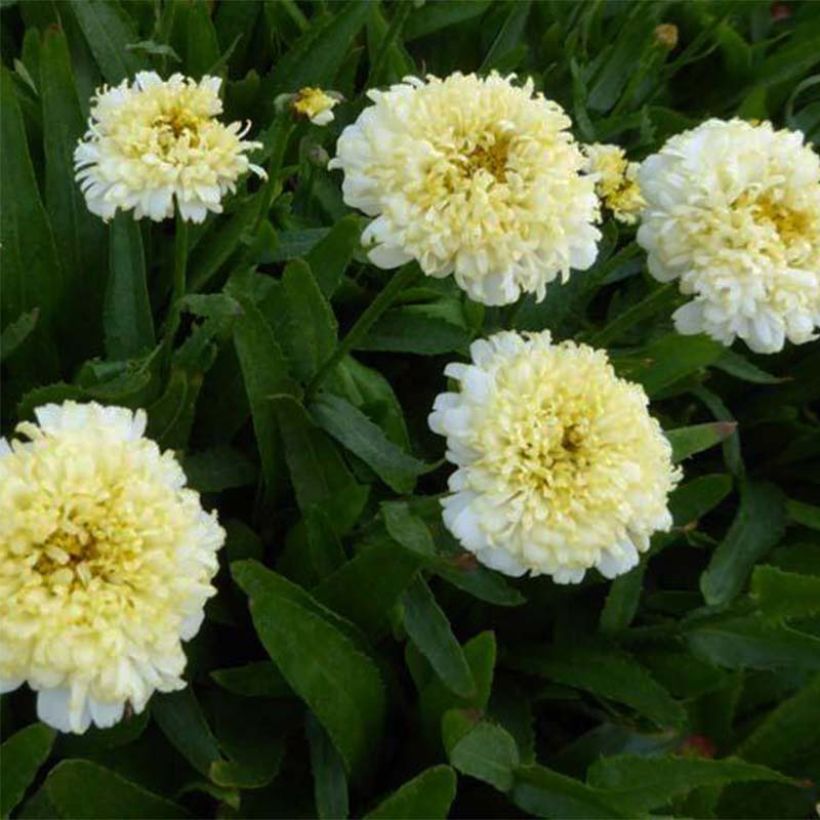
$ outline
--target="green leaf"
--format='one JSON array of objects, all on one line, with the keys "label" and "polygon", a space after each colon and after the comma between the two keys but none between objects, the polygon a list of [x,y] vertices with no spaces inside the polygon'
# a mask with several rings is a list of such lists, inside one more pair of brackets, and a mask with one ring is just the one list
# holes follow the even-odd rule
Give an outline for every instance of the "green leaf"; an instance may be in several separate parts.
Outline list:
[{"label": "green leaf", "polygon": [[765,616],[777,619],[786,619],[807,617],[820,613],[820,577],[787,572],[771,566],[757,566],[753,571],[751,581],[750,590],[761,611]]},{"label": "green leaf", "polygon": [[[77,94],[66,37],[60,29],[50,28],[44,32],[40,55],[41,77],[40,90],[43,112],[43,129],[45,164],[45,200],[58,254],[66,275],[66,299],[64,308],[71,331],[65,335],[72,348],[78,348],[77,359],[97,353],[100,328],[100,311],[106,278],[106,232],[102,220],[89,212],[79,184],[75,180],[73,154],[78,141],[85,129],[85,121]],[[83,327],[83,333],[75,332],[77,327]],[[117,353],[112,358],[127,358]]]},{"label": "green leaf", "polygon": [[421,576],[418,576],[408,588],[402,597],[402,604],[404,612],[404,626],[411,641],[426,658],[444,684],[456,694],[463,698],[469,699],[475,695],[476,684],[462,649],[452,632],[447,616],[439,606],[429,588]]},{"label": "green leaf", "polygon": [[58,259],[51,227],[41,200],[27,143],[23,119],[14,88],[14,81],[6,68],[0,71],[2,117],[0,121],[3,149],[0,153],[0,187],[7,193],[0,203],[0,242],[3,254],[3,295],[0,322],[4,326],[25,312],[39,308],[41,325],[49,326],[63,297],[63,275]]},{"label": "green leaf", "polygon": [[155,402],[148,407],[148,435],[159,443],[162,448],[184,450],[187,446],[193,423],[197,400],[202,381],[202,373],[191,373],[179,367],[172,367],[165,391]]},{"label": "green leaf", "polygon": [[726,473],[700,476],[679,486],[669,497],[669,507],[676,527],[685,528],[695,523],[719,504],[732,491],[732,478]]},{"label": "green leaf", "polygon": [[236,324],[234,331],[234,342],[240,365],[253,420],[253,425],[268,494],[273,495],[282,482],[282,448],[277,427],[274,407],[271,397],[278,394],[293,394],[297,389],[288,372],[287,364],[271,328],[248,294],[237,286],[229,291],[240,304],[243,314]]},{"label": "green leaf", "polygon": [[356,647],[347,634],[339,629],[334,618],[325,616],[323,608],[302,589],[255,562],[247,561],[232,564],[234,579],[250,598],[250,608],[255,628],[264,646],[290,686],[309,706],[328,733],[344,761],[348,773],[359,774],[367,761],[377,754],[385,708],[385,691],[379,672],[371,660]]},{"label": "green leaf", "polygon": [[285,728],[275,706],[269,703],[261,711],[258,704],[242,697],[235,698],[223,693],[210,693],[209,702],[219,744],[229,758],[212,761],[209,771],[211,781],[223,787],[234,789],[257,789],[268,785],[277,775],[281,767],[285,749]]},{"label": "green leaf", "polygon": [[389,440],[405,450],[409,449],[409,438],[402,408],[388,380],[379,372],[363,365],[348,355],[342,360],[329,377],[326,383],[327,390],[346,399],[363,412],[383,429]]},{"label": "green leaf", "polygon": [[726,536],[714,553],[708,567],[701,577],[700,587],[706,601],[710,606],[728,603],[740,593],[754,564],[768,553],[779,541],[785,528],[785,502],[782,492],[773,485],[760,482],[743,482],[740,487],[740,505],[736,516]]},{"label": "green leaf", "polygon": [[522,42],[530,12],[530,1],[520,2],[511,4],[508,12],[492,44],[483,61],[479,71],[483,73],[502,66],[506,57],[516,49],[522,47]]},{"label": "green leaf", "polygon": [[[393,539],[409,550],[425,558],[428,567],[444,580],[478,599],[500,606],[518,606],[527,601],[522,594],[508,584],[501,575],[482,566],[467,553],[460,550],[454,553],[444,553],[438,551],[428,526],[422,519],[412,513],[405,502],[387,502],[382,505],[382,512],[388,532]],[[440,518],[436,501],[436,517]]]},{"label": "green leaf", "polygon": [[347,54],[351,43],[363,26],[370,12],[369,4],[360,2],[350,2],[337,6],[339,10],[319,21],[314,22],[276,65],[273,72],[272,93],[295,92],[306,86],[333,88],[333,81]]},{"label": "green leaf", "polygon": [[310,749],[311,766],[314,780],[314,795],[317,813],[319,819],[347,818],[349,813],[347,781],[342,760],[318,721],[309,713],[307,719],[307,733]]},{"label": "green leaf", "polygon": [[786,501],[786,511],[789,522],[820,531],[820,507],[799,502],[790,499]]},{"label": "green leaf", "polygon": [[295,260],[286,266],[282,280],[282,294],[285,312],[285,320],[280,339],[283,348],[294,365],[294,371],[302,382],[307,383],[315,376],[321,366],[334,352],[337,339],[337,324],[331,308],[319,287],[310,267],[302,260]]},{"label": "green leaf", "polygon": [[674,463],[678,463],[694,454],[710,448],[721,442],[734,433],[737,427],[736,422],[723,422],[719,421],[664,431],[666,436],[672,446]]},{"label": "green leaf", "polygon": [[529,651],[520,649],[511,660],[513,667],[523,671],[544,676],[558,683],[584,690],[595,696],[627,705],[661,727],[682,727],[686,721],[686,713],[682,706],[672,698],[668,691],[653,679],[647,670],[629,656],[612,651],[579,648],[555,649],[546,652],[533,648]]},{"label": "green leaf", "polygon": [[411,582],[420,565],[418,558],[386,540],[364,548],[357,555],[323,580],[313,591],[314,598],[358,625],[367,634],[377,636],[381,634],[387,623],[389,611]]},{"label": "green leaf", "polygon": [[386,312],[373,326],[366,335],[355,347],[360,350],[411,353],[422,355],[434,355],[465,350],[471,339],[470,332],[464,327],[443,319],[422,315],[412,309],[417,305],[401,308],[395,308]]},{"label": "green leaf", "polygon": [[484,13],[490,5],[490,0],[450,0],[446,3],[431,3],[414,9],[404,28],[404,38],[406,42],[437,32],[444,28],[467,21]]},{"label": "green leaf", "polygon": [[240,242],[243,236],[254,224],[259,214],[260,202],[254,197],[243,203],[230,217],[213,227],[191,251],[189,263],[189,291],[201,291],[228,261],[240,246]]},{"label": "green leaf", "polygon": [[185,818],[189,816],[186,811],[174,803],[149,791],[102,766],[87,760],[63,760],[49,774],[45,786],[49,798],[61,816],[75,818],[79,820],[109,820],[114,817],[126,820],[148,820],[154,818]]},{"label": "green leaf", "polygon": [[671,283],[659,287],[649,294],[646,298],[622,312],[615,318],[609,321],[603,329],[592,336],[590,343],[597,347],[606,347],[629,331],[639,323],[662,311],[667,311],[676,299],[676,289]]},{"label": "green leaf", "polygon": [[236,519],[222,519],[223,526],[226,531],[226,551],[229,561],[251,558],[261,559],[264,552],[264,545],[256,532],[244,522]]},{"label": "green leaf", "polygon": [[702,758],[670,757],[663,758],[632,755],[618,755],[599,759],[590,767],[588,774],[589,785],[605,793],[634,816],[668,805],[671,800],[686,794],[695,788],[727,785],[734,782],[767,781],[790,783],[791,779],[763,766],[732,758],[714,760]]},{"label": "green leaf", "polygon": [[213,670],[210,675],[219,685],[231,693],[248,697],[292,697],[292,692],[276,666],[271,661],[261,661],[237,667]]},{"label": "green leaf", "polygon": [[357,483],[345,465],[335,446],[325,433],[314,425],[302,406],[291,397],[278,396],[269,401],[281,430],[285,449],[285,456],[299,507],[304,513],[308,513],[315,505],[322,506],[338,535],[342,535],[350,529],[359,517],[366,501],[368,490]]},{"label": "green leaf", "polygon": [[445,747],[451,764],[460,772],[488,783],[504,793],[513,787],[514,773],[520,763],[518,750],[514,739],[505,729],[486,720],[475,721],[470,714],[460,710],[451,710],[444,714],[442,725],[442,734]]},{"label": "green leaf", "polygon": [[314,506],[304,513],[304,523],[311,562],[318,578],[323,579],[341,567],[347,559],[346,553],[330,519],[320,507]]},{"label": "green leaf", "polygon": [[428,769],[406,783],[365,816],[365,820],[442,820],[447,817],[456,792],[456,775],[449,766],[437,766]]},{"label": "green leaf", "polygon": [[106,349],[109,358],[116,360],[134,358],[153,348],[155,340],[153,321],[146,280],[146,269],[139,223],[129,214],[118,214],[111,223],[109,245],[109,275],[105,293],[103,315]]},{"label": "green leaf", "polygon": [[0,817],[6,818],[20,801],[50,754],[55,737],[55,731],[39,722],[28,726],[11,736],[0,745]]},{"label": "green leaf", "polygon": [[641,362],[640,366],[626,374],[627,378],[641,383],[650,397],[654,396],[684,378],[702,369],[712,363],[722,355],[725,350],[723,345],[703,335],[693,336],[683,336],[676,334],[670,334],[661,338],[634,354]]},{"label": "green leaf", "polygon": [[114,85],[118,84],[124,79],[131,80],[144,65],[135,52],[128,50],[127,45],[139,40],[131,19],[118,4],[109,0],[70,0],[71,8],[88,45],[107,83]]},{"label": "green leaf", "polygon": [[785,380],[770,374],[753,364],[739,354],[731,350],[726,350],[720,358],[714,362],[713,366],[740,380],[756,384],[779,384]]},{"label": "green leaf", "polygon": [[212,764],[223,759],[219,746],[206,721],[199,704],[190,686],[178,692],[158,694],[151,700],[151,713],[168,740],[194,768],[204,775],[209,776]]},{"label": "green leaf", "polygon": [[460,697],[444,684],[438,676],[431,674],[425,684],[420,688],[419,701],[423,724],[428,737],[438,742],[443,714],[448,710],[454,708],[471,708],[482,710],[487,708],[491,691],[496,659],[496,644],[494,632],[482,632],[469,640],[463,647],[463,652],[475,684],[475,694],[469,698]]},{"label": "green leaf", "polygon": [[637,612],[639,606],[645,573],[646,564],[643,562],[629,572],[616,578],[611,584],[600,619],[600,629],[602,633],[611,634],[627,628],[631,623]]},{"label": "green leaf", "polygon": [[820,670],[820,638],[791,629],[781,624],[769,622],[760,615],[747,617],[727,617],[693,624],[686,630],[685,635],[692,652],[718,666],[735,669],[799,669],[811,671]]},{"label": "green leaf", "polygon": [[417,476],[426,471],[426,465],[404,452],[387,438],[381,429],[367,418],[363,413],[348,402],[338,397],[326,394],[320,397],[310,407],[312,416],[321,427],[348,449],[370,466],[379,477],[397,493],[411,493]]},{"label": "green leaf", "polygon": [[39,310],[35,309],[20,315],[17,319],[11,322],[4,328],[0,337],[0,361],[5,361],[30,335],[36,326],[39,315]]},{"label": "green leaf", "polygon": [[803,759],[820,743],[820,675],[816,675],[804,686],[790,697],[778,704],[758,723],[737,748],[737,754],[745,759],[775,767],[784,768]]},{"label": "green leaf", "polygon": [[429,530],[422,520],[413,514],[405,502],[393,501],[382,503],[381,508],[387,531],[392,538],[408,550],[420,556],[433,558],[436,554],[436,548]]},{"label": "green leaf", "polygon": [[183,466],[190,486],[201,493],[218,492],[227,489],[255,484],[257,476],[256,466],[241,452],[227,445],[218,445],[203,451],[186,455],[183,461]]},{"label": "green leaf", "polygon": [[220,57],[220,49],[216,31],[210,17],[209,6],[204,0],[192,0],[184,3],[177,2],[172,5],[173,23],[171,42],[181,56],[186,74],[198,78],[205,74],[214,73],[213,68],[218,62]]},{"label": "green leaf", "polygon": [[605,795],[577,780],[539,765],[531,765],[517,769],[511,800],[524,811],[541,818],[556,818],[556,820],[608,820],[612,818],[621,818],[629,816],[610,803]]},{"label": "green leaf", "polygon": [[313,272],[323,294],[329,299],[333,296],[355,252],[360,247],[361,220],[358,216],[348,215],[337,222],[329,233],[312,246],[305,259]]}]

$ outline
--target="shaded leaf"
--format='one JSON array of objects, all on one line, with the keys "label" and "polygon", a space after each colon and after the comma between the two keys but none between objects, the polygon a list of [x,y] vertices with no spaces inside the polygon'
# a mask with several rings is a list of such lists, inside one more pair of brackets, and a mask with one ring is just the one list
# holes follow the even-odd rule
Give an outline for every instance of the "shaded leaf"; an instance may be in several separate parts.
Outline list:
[{"label": "shaded leaf", "polygon": [[343,762],[319,723],[312,715],[308,713],[307,722],[307,733],[310,749],[311,766],[314,780],[314,796],[318,818],[345,818],[349,817],[347,782]]},{"label": "shaded leaf", "polygon": [[309,706],[328,733],[343,758],[347,772],[359,774],[366,761],[376,754],[385,711],[385,693],[379,672],[371,660],[358,649],[332,619],[324,616],[323,609],[305,591],[255,562],[246,561],[232,564],[233,577],[250,598],[250,608],[257,634],[290,686]]},{"label": "shaded leaf", "polygon": [[184,818],[190,815],[179,806],[155,794],[102,766],[87,760],[64,760],[50,772],[45,784],[48,796],[61,815],[79,820],[109,820],[114,817],[130,820],[161,818]]},{"label": "shaded leaf", "polygon": [[313,417],[321,427],[348,449],[370,466],[382,480],[398,493],[412,493],[416,477],[426,470],[426,465],[404,452],[387,438],[381,429],[350,403],[338,397],[325,394],[312,404],[310,408]]},{"label": "shaded leaf", "polygon": [[49,756],[56,734],[54,730],[40,723],[34,723],[15,733],[0,745],[0,817],[6,818],[20,801],[35,778],[39,769]]},{"label": "shaded leaf", "polygon": [[109,233],[109,274],[104,298],[103,322],[107,355],[112,359],[123,359],[134,358],[153,348],[155,339],[153,321],[146,280],[146,269],[139,223],[129,214],[119,213],[112,221]]},{"label": "shaded leaf", "polygon": [[527,652],[519,651],[511,661],[513,666],[524,671],[544,676],[561,684],[579,688],[599,697],[627,705],[662,727],[684,725],[686,721],[685,711],[660,684],[656,682],[645,668],[628,656],[613,652],[590,649],[555,649],[548,652],[533,650]]},{"label": "shaded leaf", "polygon": [[418,576],[409,587],[402,597],[402,604],[404,612],[404,626],[411,641],[428,660],[436,673],[449,689],[461,697],[469,699],[475,695],[476,684],[462,649],[452,632],[447,616],[438,605],[431,591],[422,577]]},{"label": "shaded leaf", "polygon": [[740,593],[754,564],[779,542],[785,527],[785,512],[783,495],[779,489],[769,483],[747,482],[740,485],[740,507],[729,531],[714,553],[707,569],[702,575],[700,584],[705,600],[712,605],[725,604]]},{"label": "shaded leaf", "polygon": [[512,788],[515,770],[519,767],[519,755],[515,740],[505,729],[486,720],[475,723],[468,714],[460,710],[452,710],[444,714],[442,725],[442,732],[444,744],[451,764],[460,772],[484,781],[504,792]]},{"label": "shaded leaf", "polygon": [[406,783],[365,816],[366,820],[441,820],[447,817],[456,792],[456,777],[450,766],[437,766],[426,770]]},{"label": "shaded leaf", "polygon": [[666,436],[672,446],[673,454],[673,462],[677,463],[697,453],[710,448],[723,441],[735,431],[737,426],[736,422],[714,422],[664,431]]},{"label": "shaded leaf", "polygon": [[630,755],[622,755],[602,758],[592,765],[588,773],[588,781],[591,786],[608,795],[631,814],[642,814],[649,810],[667,805],[672,799],[688,793],[695,788],[707,786],[720,786],[735,782],[763,780],[790,783],[790,779],[766,767],[731,758],[716,760],[701,758],[671,757],[661,758]]}]

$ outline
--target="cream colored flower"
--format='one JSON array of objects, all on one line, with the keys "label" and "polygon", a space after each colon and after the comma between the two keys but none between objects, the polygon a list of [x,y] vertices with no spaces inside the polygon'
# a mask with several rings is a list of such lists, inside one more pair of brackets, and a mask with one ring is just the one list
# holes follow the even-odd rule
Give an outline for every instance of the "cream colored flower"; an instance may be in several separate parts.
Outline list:
[{"label": "cream colored flower", "polygon": [[815,330],[820,324],[820,160],[797,131],[775,130],[769,122],[755,125],[736,119],[729,121],[712,120],[670,139],[659,153],[644,160],[639,171],[640,187],[647,202],[637,240],[649,253],[649,270],[659,281],[679,280],[680,292],[694,297],[673,315],[679,333],[704,333],[729,346],[738,336],[755,352],[769,353],[781,350],[786,339],[798,345],[816,338]]},{"label": "cream colored flower", "polygon": [[113,88],[104,87],[93,99],[88,131],[74,152],[75,168],[90,210],[107,221],[119,210],[133,210],[136,220],[146,216],[157,222],[174,215],[174,200],[185,221],[203,222],[208,212],[222,212],[221,198],[229,191],[234,192],[238,178],[250,170],[264,177],[265,170],[249,162],[245,152],[262,147],[261,143],[243,140],[251,124],[242,126],[238,121],[226,126],[215,118],[223,112],[219,95],[221,78],[204,76],[200,83],[176,73],[165,82],[154,72],[139,72],[131,85],[127,80]]},{"label": "cream colored flower", "polygon": [[593,180],[583,174],[584,157],[568,130],[572,122],[560,106],[534,91],[531,79],[519,87],[494,73],[486,78],[456,73],[442,80],[431,76],[425,81],[412,77],[386,91],[367,92],[374,103],[341,135],[330,167],[344,170],[343,192],[346,203],[375,218],[362,235],[372,263],[389,269],[415,259],[428,276],[443,277],[451,274],[471,298],[493,306],[513,302],[524,292],[543,298],[547,285],[560,273],[566,279],[571,268],[587,269],[596,258],[598,205]]},{"label": "cream colored flower", "polygon": [[472,364],[449,364],[444,372],[459,383],[459,391],[439,394],[429,419],[431,430],[447,437],[447,459],[458,467],[449,480],[450,495],[443,500],[445,526],[484,564],[509,575],[550,574],[557,583],[578,583],[593,566],[609,579],[635,566],[655,530],[668,530],[672,523],[666,498],[681,476],[671,462],[671,448],[656,420],[647,411],[648,400],[642,388],[616,376],[604,352],[570,342],[553,345],[548,331],[523,336],[504,331],[471,346]]},{"label": "cream colored flower", "polygon": [[329,94],[318,88],[305,87],[294,96],[291,104],[294,111],[299,115],[308,118],[314,125],[323,126],[328,124],[335,119],[332,110],[339,102],[338,98]]},{"label": "cream colored flower", "polygon": [[588,159],[588,170],[595,175],[596,181],[595,186],[596,192],[603,203],[612,213],[615,219],[626,224],[633,224],[637,222],[637,216],[645,204],[637,180],[638,163],[628,162],[622,147],[597,143],[583,146],[583,150]]},{"label": "cream colored flower", "polygon": [[202,622],[204,602],[216,591],[210,583],[217,570],[217,552],[225,538],[214,514],[204,513],[197,493],[185,487],[185,476],[174,455],[144,437],[145,412],[70,402],[36,409],[38,424],[22,423],[16,429],[30,441],[0,442],[0,691],[10,691],[25,682],[38,693],[37,712],[42,721],[62,731],[83,732],[92,722],[103,728],[121,719],[126,703],[140,713],[153,692],[184,688],[182,676],[186,661],[181,642],[195,636]]}]

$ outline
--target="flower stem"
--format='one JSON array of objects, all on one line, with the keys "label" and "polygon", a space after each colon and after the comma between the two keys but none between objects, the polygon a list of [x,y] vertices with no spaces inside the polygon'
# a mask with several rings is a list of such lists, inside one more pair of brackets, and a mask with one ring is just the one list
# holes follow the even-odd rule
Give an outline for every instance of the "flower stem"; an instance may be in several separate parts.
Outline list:
[{"label": "flower stem", "polygon": [[179,326],[181,311],[181,301],[185,295],[186,289],[186,273],[188,250],[188,224],[177,210],[175,230],[173,286],[165,335],[165,342],[170,351],[174,336]]},{"label": "flower stem", "polygon": [[400,293],[408,287],[417,276],[418,270],[417,263],[413,262],[404,266],[392,277],[384,288],[361,314],[329,359],[324,363],[306,389],[306,399],[312,398],[324,380],[347,354],[360,342],[380,316],[391,306]]}]

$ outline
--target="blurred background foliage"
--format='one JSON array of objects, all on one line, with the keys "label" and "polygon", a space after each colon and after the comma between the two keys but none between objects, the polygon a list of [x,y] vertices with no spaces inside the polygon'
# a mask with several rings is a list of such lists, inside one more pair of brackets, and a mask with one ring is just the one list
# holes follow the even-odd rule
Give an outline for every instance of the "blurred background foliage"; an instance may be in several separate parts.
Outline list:
[{"label": "blurred background foliage", "polygon": [[[765,358],[672,332],[669,317],[679,297],[649,278],[633,230],[607,221],[596,267],[549,289],[546,300],[489,310],[466,300],[451,280],[427,280],[410,270],[396,304],[341,351],[337,343],[394,274],[371,268],[358,245],[364,221],[342,204],[339,175],[325,170],[339,132],[366,106],[365,90],[415,74],[496,70],[526,76],[569,111],[581,141],[617,142],[636,160],[657,149],[667,137],[713,116],[772,120],[816,140],[820,129],[820,4],[813,2],[541,2],[490,0],[319,2],[228,0],[2,0],[2,426],[6,435],[39,404],[71,398],[148,408],[150,436],[180,453],[192,484],[219,513],[229,535],[218,585],[203,632],[189,645],[189,689],[154,698],[146,712],[110,730],[56,737],[36,720],[28,690],[2,697],[1,811],[25,817],[321,816],[766,817],[813,817],[820,777],[820,454],[820,349],[816,342]],[[442,529],[436,497],[447,487],[441,443],[425,429],[432,398],[444,388],[443,364],[464,355],[471,340],[503,327],[538,330],[608,348],[619,373],[643,383],[685,469],[685,481],[671,499],[676,529],[658,537],[640,567],[611,584],[593,576],[575,588],[540,579],[510,581],[475,564]],[[223,76],[226,120],[251,119],[271,182],[250,181],[190,236],[187,295],[178,332],[165,333],[174,255],[174,227],[119,217],[106,226],[90,214],[73,179],[72,151],[85,126],[93,90],[147,70]],[[311,84],[338,91],[346,98],[329,128],[296,123],[273,107],[276,96]],[[316,389],[307,389],[335,351],[344,354]]]}]

